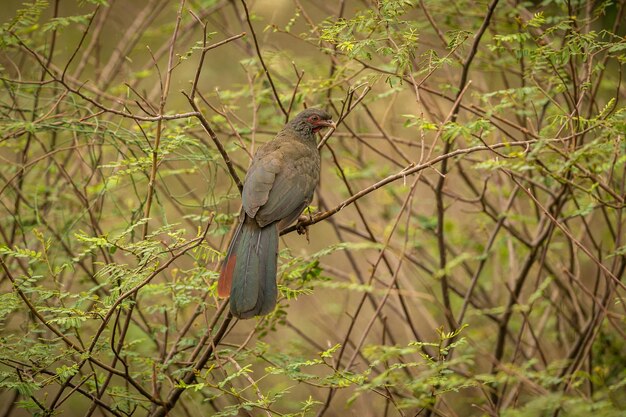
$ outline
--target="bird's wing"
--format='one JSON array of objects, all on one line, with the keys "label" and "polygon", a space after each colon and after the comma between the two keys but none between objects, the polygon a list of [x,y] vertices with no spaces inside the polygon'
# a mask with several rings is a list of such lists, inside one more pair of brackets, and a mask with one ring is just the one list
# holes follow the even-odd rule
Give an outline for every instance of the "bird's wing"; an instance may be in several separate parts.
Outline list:
[{"label": "bird's wing", "polygon": [[297,211],[296,217],[300,212],[310,201],[317,182],[317,172],[319,172],[319,162],[311,158],[310,151],[305,145],[294,141],[276,141],[256,155],[244,182],[243,205],[246,212],[250,217],[254,217],[261,227],[274,222],[290,217]]},{"label": "bird's wing", "polygon": [[260,148],[256,153],[244,180],[242,196],[242,203],[246,214],[252,218],[255,218],[258,211],[268,200],[270,192],[274,184],[276,176],[282,169],[282,162],[283,156],[281,151],[268,143]]}]

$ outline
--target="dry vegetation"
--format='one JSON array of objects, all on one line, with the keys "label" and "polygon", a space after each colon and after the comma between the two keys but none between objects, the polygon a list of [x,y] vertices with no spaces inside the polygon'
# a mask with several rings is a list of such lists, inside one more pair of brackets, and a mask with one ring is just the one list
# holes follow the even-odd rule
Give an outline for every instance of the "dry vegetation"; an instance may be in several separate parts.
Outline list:
[{"label": "dry vegetation", "polygon": [[[343,416],[623,416],[626,411],[626,313],[625,296],[626,112],[622,69],[626,60],[625,1],[381,0],[346,1],[158,0],[39,0],[28,3],[10,0],[0,12],[0,416]],[[283,233],[279,263],[279,306],[270,316],[239,322],[228,315],[227,301],[215,297],[220,261],[238,215],[240,182],[257,145],[270,139],[289,118],[306,106],[324,107],[340,123],[320,140],[324,174],[308,216],[298,224],[309,228],[306,236],[297,235],[295,225]]]}]

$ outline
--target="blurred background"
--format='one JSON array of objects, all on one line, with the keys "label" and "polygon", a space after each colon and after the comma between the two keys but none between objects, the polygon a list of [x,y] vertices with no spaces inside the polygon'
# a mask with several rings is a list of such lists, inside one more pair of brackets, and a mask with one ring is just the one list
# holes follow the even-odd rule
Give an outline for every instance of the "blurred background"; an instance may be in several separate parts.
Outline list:
[{"label": "blurred background", "polygon": [[[275,416],[621,416],[626,410],[624,275],[626,265],[624,235],[625,171],[624,2],[401,0],[319,2],[300,0],[235,1],[5,0],[0,11],[0,388],[0,415]],[[323,175],[307,214],[307,234],[288,229],[280,242],[278,308],[266,317],[237,321],[228,315],[227,301],[216,297],[216,284],[221,261],[240,211],[240,194],[227,164],[243,179],[253,153],[305,107],[325,108],[339,124],[321,148]]]}]

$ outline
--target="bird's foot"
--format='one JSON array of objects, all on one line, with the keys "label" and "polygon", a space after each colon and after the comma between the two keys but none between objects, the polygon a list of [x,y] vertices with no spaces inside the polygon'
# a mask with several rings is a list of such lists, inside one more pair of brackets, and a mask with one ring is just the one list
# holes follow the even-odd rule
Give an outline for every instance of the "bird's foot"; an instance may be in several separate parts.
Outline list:
[{"label": "bird's foot", "polygon": [[309,242],[309,239],[308,226],[304,223],[310,220],[310,216],[302,215],[298,217],[298,221],[296,225],[296,230],[299,235],[306,235],[307,242]]}]

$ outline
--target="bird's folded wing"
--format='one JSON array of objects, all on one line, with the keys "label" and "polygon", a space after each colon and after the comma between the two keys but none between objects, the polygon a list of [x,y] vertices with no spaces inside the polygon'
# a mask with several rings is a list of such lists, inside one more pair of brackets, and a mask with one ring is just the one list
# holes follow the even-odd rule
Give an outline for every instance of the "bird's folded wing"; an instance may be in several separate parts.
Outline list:
[{"label": "bird's folded wing", "polygon": [[[294,221],[302,210],[311,200],[318,179],[313,175],[314,167],[314,161],[306,157],[301,157],[290,161],[289,166],[282,170],[276,175],[272,189],[270,191],[267,202],[262,207],[257,214],[257,223],[262,224],[291,218],[290,222]],[[284,223],[281,227],[285,227]]]},{"label": "bird's folded wing", "polygon": [[316,171],[315,163],[306,154],[306,150],[302,145],[298,144],[290,147],[284,145],[256,159],[251,166],[246,178],[243,195],[243,205],[246,212],[249,216],[254,218],[261,227],[274,222],[289,218],[297,218],[301,211],[310,201],[318,179],[312,174]]},{"label": "bird's folded wing", "polygon": [[242,196],[242,203],[246,214],[254,219],[258,211],[267,201],[271,190],[274,184],[276,175],[281,171],[281,157],[280,153],[275,151],[271,153],[257,156],[250,167],[246,176]]}]

